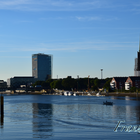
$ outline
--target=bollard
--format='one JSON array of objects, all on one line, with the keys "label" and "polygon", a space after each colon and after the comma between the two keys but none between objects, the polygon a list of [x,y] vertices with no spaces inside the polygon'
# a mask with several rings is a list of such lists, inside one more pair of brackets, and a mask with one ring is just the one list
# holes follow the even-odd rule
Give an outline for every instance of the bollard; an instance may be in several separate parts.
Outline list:
[{"label": "bollard", "polygon": [[4,107],[3,96],[1,96],[1,115],[5,114],[4,113]]},{"label": "bollard", "polygon": [[1,96],[1,125],[3,125],[4,115],[4,98],[5,97]]}]

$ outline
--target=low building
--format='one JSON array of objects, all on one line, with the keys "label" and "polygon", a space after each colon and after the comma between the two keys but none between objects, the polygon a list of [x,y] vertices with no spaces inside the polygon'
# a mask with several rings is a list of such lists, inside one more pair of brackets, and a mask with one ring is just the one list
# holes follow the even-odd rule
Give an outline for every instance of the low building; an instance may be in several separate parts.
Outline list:
[{"label": "low building", "polygon": [[128,77],[113,77],[110,83],[110,87],[112,90],[117,89],[121,89],[125,88],[125,83]]},{"label": "low building", "polygon": [[14,78],[7,79],[7,86],[11,88],[20,88],[21,85],[26,85],[27,86],[31,84],[36,82],[38,79],[33,77],[12,77]]},{"label": "low building", "polygon": [[125,90],[130,90],[132,86],[133,87],[140,88],[140,76],[131,76],[129,77],[128,77],[125,83]]},{"label": "low building", "polygon": [[7,87],[7,82],[3,81],[5,80],[0,80],[0,89],[6,89]]}]

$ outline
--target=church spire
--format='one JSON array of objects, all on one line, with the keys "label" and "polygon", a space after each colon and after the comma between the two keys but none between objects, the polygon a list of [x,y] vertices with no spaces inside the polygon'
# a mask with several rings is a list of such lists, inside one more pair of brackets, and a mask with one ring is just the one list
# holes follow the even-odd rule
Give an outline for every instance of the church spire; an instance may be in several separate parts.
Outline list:
[{"label": "church spire", "polygon": [[139,39],[139,53],[140,51],[140,37]]},{"label": "church spire", "polygon": [[139,41],[139,53],[140,51],[140,39]]},{"label": "church spire", "polygon": [[140,51],[140,36],[139,38],[139,53]]}]

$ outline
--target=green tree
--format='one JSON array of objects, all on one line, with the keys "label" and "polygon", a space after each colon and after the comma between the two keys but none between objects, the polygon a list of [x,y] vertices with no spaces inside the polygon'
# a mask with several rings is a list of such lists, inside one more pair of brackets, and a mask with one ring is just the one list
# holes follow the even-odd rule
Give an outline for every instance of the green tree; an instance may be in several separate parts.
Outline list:
[{"label": "green tree", "polygon": [[51,89],[55,88],[55,81],[52,81],[50,84]]},{"label": "green tree", "polygon": [[55,81],[52,79],[48,79],[47,81],[46,79],[47,88],[50,89],[51,89],[51,85],[50,87],[51,82]]},{"label": "green tree", "polygon": [[63,88],[62,85],[62,80],[60,79],[58,80],[56,80],[54,84],[54,87],[58,89],[62,89]]},{"label": "green tree", "polygon": [[44,80],[41,84],[42,87],[47,88],[49,86],[48,83],[47,84]]},{"label": "green tree", "polygon": [[43,81],[37,81],[33,84],[34,88],[36,85],[41,85]]},{"label": "green tree", "polygon": [[130,92],[136,92],[137,88],[135,87],[131,87],[130,90]]},{"label": "green tree", "polygon": [[107,79],[106,83],[104,84],[103,88],[109,91],[111,90],[110,87],[110,85],[111,79]]},{"label": "green tree", "polygon": [[94,81],[94,85],[97,87],[99,87],[100,82],[98,78],[97,77]]},{"label": "green tree", "polygon": [[91,89],[94,91],[99,89],[98,88],[96,85],[95,85],[93,85]]},{"label": "green tree", "polygon": [[71,90],[73,87],[73,90],[76,86],[76,83],[74,79],[72,78],[66,78],[62,80],[62,86],[63,86],[65,90]]}]

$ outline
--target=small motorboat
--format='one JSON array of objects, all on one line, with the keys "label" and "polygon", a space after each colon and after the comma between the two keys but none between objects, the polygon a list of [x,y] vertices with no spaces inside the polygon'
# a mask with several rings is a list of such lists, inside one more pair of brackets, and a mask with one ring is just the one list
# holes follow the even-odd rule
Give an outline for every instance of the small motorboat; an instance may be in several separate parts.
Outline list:
[{"label": "small motorboat", "polygon": [[113,102],[111,102],[105,101],[107,102],[103,102],[103,105],[113,105]]}]

